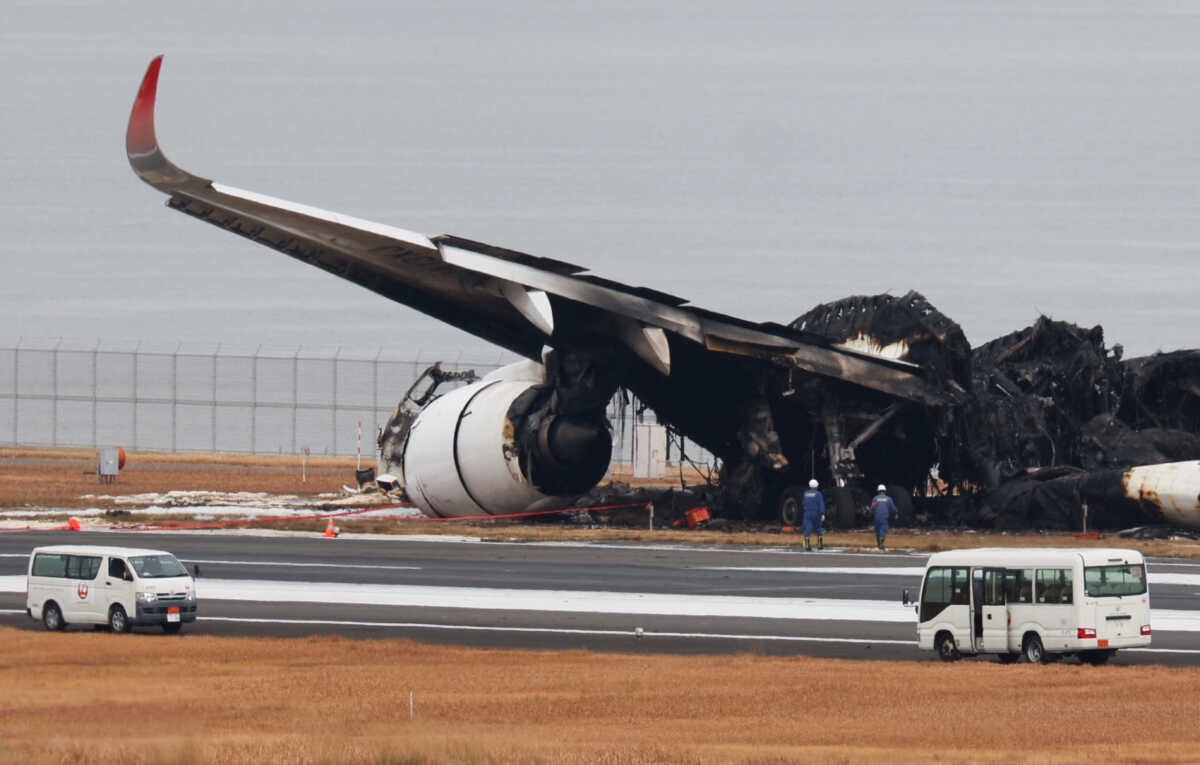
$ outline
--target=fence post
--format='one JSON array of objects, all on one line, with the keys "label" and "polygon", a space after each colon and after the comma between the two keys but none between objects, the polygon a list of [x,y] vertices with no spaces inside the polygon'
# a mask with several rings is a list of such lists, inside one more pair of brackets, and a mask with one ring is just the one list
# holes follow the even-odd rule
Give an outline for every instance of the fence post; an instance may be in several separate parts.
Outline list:
[{"label": "fence post", "polygon": [[211,398],[210,421],[210,451],[216,452],[217,412],[217,356],[219,352],[221,343],[219,341],[211,356]]},{"label": "fence post", "polygon": [[251,440],[251,454],[257,454],[256,425],[258,405],[257,390],[257,367],[259,355],[261,348],[261,343],[252,356],[251,383],[252,388],[250,400]]},{"label": "fence post", "polygon": [[292,371],[292,406],[291,453],[295,454],[297,450],[297,431],[298,417],[297,413],[298,397],[298,358],[303,346],[298,346],[293,356]]},{"label": "fence post", "polygon": [[19,357],[22,338],[19,337],[16,346],[13,351],[13,439],[14,445],[19,443],[19,430],[18,423],[20,394],[19,389]]},{"label": "fence post", "polygon": [[97,423],[98,415],[98,352],[101,342],[98,337],[92,352],[92,361],[91,370],[92,374],[91,387],[91,416],[92,433],[91,444],[94,449],[97,445],[98,435],[98,427]]},{"label": "fence post", "polygon": [[378,381],[379,367],[379,359],[382,352],[382,347],[379,347],[373,361],[372,370],[372,402],[373,406],[372,410],[371,423],[373,427],[373,433],[377,433],[378,429],[379,413]]},{"label": "fence post", "polygon": [[141,341],[139,340],[135,347],[132,357],[132,408],[131,417],[132,427],[131,440],[132,448],[136,450],[137,446],[137,426],[138,422],[137,418],[138,402],[138,357]]},{"label": "fence post", "polygon": [[53,398],[52,407],[52,422],[51,445],[57,447],[58,410],[59,402],[58,371],[58,365],[59,351],[62,341],[61,335],[57,341],[53,351],[51,369]]},{"label": "fence post", "polygon": [[336,434],[337,418],[338,396],[338,361],[340,353],[340,345],[335,350],[335,352],[332,363],[332,390],[331,413],[331,436],[329,453],[336,456]]},{"label": "fence post", "polygon": [[181,348],[181,341],[177,341],[177,346],[171,357],[172,393],[171,420],[171,453],[177,452],[177,436],[178,380],[177,363],[179,352]]}]

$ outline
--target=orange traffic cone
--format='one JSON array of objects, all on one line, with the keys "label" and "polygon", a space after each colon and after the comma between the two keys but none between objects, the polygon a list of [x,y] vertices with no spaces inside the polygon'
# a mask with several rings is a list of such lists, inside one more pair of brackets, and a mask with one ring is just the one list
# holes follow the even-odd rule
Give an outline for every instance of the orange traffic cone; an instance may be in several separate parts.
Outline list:
[{"label": "orange traffic cone", "polygon": [[58,527],[54,527],[54,530],[59,530],[80,531],[81,529],[80,521],[75,517],[70,518],[68,523]]},{"label": "orange traffic cone", "polygon": [[333,523],[332,519],[329,519],[323,535],[324,538],[333,538],[337,537],[339,532],[337,527]]}]

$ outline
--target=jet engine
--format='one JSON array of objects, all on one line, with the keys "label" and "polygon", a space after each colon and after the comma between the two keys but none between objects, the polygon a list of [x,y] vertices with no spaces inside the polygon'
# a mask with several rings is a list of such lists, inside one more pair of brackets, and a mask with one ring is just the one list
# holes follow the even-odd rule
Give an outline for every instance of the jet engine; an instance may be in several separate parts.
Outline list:
[{"label": "jet engine", "polygon": [[[562,387],[547,379],[547,367],[529,360],[506,366],[475,382],[453,390],[424,404],[407,422],[389,423],[380,434],[381,455],[390,455],[390,465],[381,460],[380,473],[402,483],[409,498],[424,514],[434,517],[498,515],[559,506],[593,487],[603,476],[611,459],[612,437],[603,407],[563,407]],[[393,420],[402,415],[403,402]]]}]

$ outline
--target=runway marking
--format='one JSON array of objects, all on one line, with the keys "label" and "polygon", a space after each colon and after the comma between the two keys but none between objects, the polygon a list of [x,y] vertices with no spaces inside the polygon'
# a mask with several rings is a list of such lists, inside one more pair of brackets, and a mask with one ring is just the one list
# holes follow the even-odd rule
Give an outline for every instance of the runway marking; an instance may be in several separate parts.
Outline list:
[{"label": "runway marking", "polygon": [[[724,566],[723,566],[694,567],[703,570],[812,574],[875,575],[922,577],[925,571],[924,567],[821,567],[817,566],[805,567]],[[1200,586],[1200,575],[1167,573],[1156,573],[1152,568],[1160,564],[1151,564],[1147,575],[1150,583],[1164,585]]]},{"label": "runway marking", "polygon": [[[617,630],[539,627],[516,627],[473,625],[458,625],[427,623],[357,621],[347,620],[290,619],[199,616],[196,621],[216,621],[250,623],[377,627],[387,628],[457,630],[527,633],[574,634],[601,636],[622,636],[637,639],[634,630]],[[668,632],[644,631],[643,636],[650,637],[701,638],[751,640],[901,645],[916,646],[918,642],[910,640],[814,637],[779,635]]]},{"label": "runway marking", "polygon": [[192,564],[261,566],[332,568],[383,570],[421,570],[423,566],[409,565],[355,564],[325,563],[278,561],[228,560],[209,560],[188,558],[179,560],[183,563]]},{"label": "runway marking", "polygon": [[[248,601],[270,604],[289,602],[346,605],[457,608],[480,610],[708,617],[732,617],[810,621],[853,621],[916,624],[913,607],[901,605],[898,600],[887,600],[650,593],[577,590],[549,590],[379,584],[221,579],[202,579],[197,582],[197,593],[201,599]],[[1151,623],[1156,631],[1200,632],[1200,610],[1151,609]],[[0,592],[25,593],[25,575],[0,575]]]},{"label": "runway marking", "polygon": [[786,573],[821,573],[855,575],[885,575],[919,577],[924,576],[925,567],[822,567],[782,567],[742,566],[702,566],[693,568],[704,570],[725,571],[740,571]]}]

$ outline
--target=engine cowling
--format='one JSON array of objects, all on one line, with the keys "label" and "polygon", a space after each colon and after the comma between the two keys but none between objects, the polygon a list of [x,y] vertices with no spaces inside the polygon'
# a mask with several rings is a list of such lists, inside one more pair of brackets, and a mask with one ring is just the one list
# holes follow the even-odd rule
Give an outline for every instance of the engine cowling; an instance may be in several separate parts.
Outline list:
[{"label": "engine cowling", "polygon": [[[526,361],[502,369],[474,383],[454,390],[429,403],[412,422],[403,456],[405,488],[410,499],[427,515],[438,517],[509,514],[561,505],[592,487],[605,475],[611,455],[612,441],[606,420],[593,414],[566,416],[554,413],[551,405],[538,406],[531,420],[528,403],[545,390],[542,365]],[[524,403],[514,410],[518,398]]]}]

